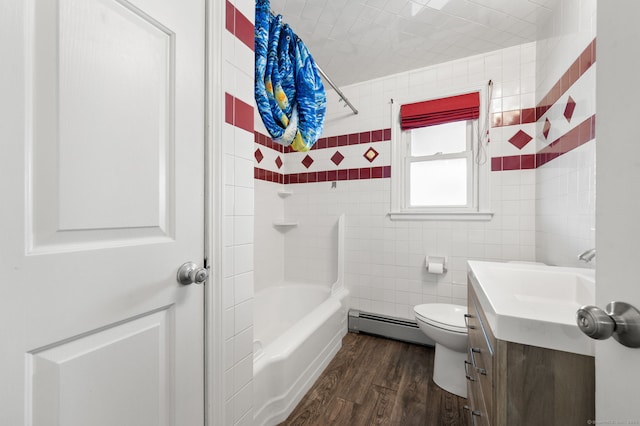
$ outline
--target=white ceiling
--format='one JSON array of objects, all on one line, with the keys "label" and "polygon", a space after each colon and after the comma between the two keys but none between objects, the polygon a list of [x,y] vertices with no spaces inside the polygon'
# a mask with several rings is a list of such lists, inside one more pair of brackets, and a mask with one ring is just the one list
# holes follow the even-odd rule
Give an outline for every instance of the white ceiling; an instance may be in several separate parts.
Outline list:
[{"label": "white ceiling", "polygon": [[516,45],[536,40],[537,28],[545,23],[550,17],[557,0],[271,0],[272,12],[283,15],[284,20],[307,45],[316,62],[337,85],[341,86]]}]

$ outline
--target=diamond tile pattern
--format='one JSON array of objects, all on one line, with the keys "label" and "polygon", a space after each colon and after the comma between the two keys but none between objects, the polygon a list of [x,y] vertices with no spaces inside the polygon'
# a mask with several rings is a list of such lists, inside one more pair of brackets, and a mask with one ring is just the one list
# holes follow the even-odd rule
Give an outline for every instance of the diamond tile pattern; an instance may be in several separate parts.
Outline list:
[{"label": "diamond tile pattern", "polygon": [[564,117],[568,120],[566,121],[570,122],[574,112],[576,105],[576,103],[571,96],[569,96],[564,112]]},{"label": "diamond tile pattern", "polygon": [[283,163],[283,162],[280,156],[277,156],[276,160],[275,158],[275,163],[279,170],[282,167]]},{"label": "diamond tile pattern", "polygon": [[375,159],[379,154],[376,150],[370,147],[364,154],[364,156],[369,162],[373,162]]},{"label": "diamond tile pattern", "polygon": [[[271,0],[270,5],[273,12],[283,14],[285,22],[304,40],[315,60],[339,86],[359,82],[491,51],[536,40],[537,26],[543,26],[554,13],[556,2],[548,0],[450,0],[446,1],[406,0],[368,0],[364,1],[326,0]],[[443,41],[448,45],[443,48]]]},{"label": "diamond tile pattern", "polygon": [[525,132],[521,130],[520,129],[517,133],[508,140],[511,144],[515,146],[519,149],[521,149],[529,143],[533,138]]},{"label": "diamond tile pattern", "polygon": [[257,162],[259,163],[263,160],[264,156],[259,148],[254,152],[254,156]]},{"label": "diamond tile pattern", "polygon": [[331,161],[337,166],[343,161],[344,157],[339,151],[336,151],[332,157],[331,156]]},{"label": "diamond tile pattern", "polygon": [[545,121],[542,133],[546,140],[548,137],[551,125],[551,124],[548,118],[546,118]]},{"label": "diamond tile pattern", "polygon": [[309,168],[312,164],[315,161],[308,155],[306,155],[302,161],[302,164],[307,168]]}]

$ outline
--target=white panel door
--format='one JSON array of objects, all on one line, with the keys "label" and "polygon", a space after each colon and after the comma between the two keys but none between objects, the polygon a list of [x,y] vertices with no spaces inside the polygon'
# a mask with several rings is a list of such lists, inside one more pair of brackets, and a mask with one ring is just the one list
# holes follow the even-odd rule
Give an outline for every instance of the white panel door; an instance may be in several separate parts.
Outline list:
[{"label": "white panel door", "polygon": [[[627,302],[640,310],[640,279],[638,243],[640,239],[640,142],[638,138],[638,118],[640,111],[638,100],[638,71],[640,67],[640,58],[633,48],[640,43],[640,28],[637,22],[640,12],[640,4],[635,0],[623,0],[614,2],[598,1],[596,108],[597,106],[597,184],[596,239],[597,243],[596,304],[603,309],[611,301]],[[640,348],[628,348],[611,339],[596,342],[596,417],[601,424],[640,424],[640,396],[637,389],[640,382]]]},{"label": "white panel door", "polygon": [[0,4],[0,206],[0,425],[69,426],[187,426],[204,424],[204,291],[201,285],[178,285],[175,271],[186,261],[204,262],[204,0],[3,0]]}]

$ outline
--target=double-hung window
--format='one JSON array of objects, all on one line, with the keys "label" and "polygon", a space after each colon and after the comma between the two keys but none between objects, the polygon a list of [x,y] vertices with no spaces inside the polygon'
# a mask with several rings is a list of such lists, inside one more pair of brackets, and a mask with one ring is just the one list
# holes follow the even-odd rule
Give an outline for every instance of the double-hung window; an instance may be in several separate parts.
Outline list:
[{"label": "double-hung window", "polygon": [[483,204],[479,198],[482,165],[477,160],[478,156],[480,125],[480,91],[394,106],[394,118],[392,174],[392,219],[446,219],[489,220],[492,214],[482,210]]}]

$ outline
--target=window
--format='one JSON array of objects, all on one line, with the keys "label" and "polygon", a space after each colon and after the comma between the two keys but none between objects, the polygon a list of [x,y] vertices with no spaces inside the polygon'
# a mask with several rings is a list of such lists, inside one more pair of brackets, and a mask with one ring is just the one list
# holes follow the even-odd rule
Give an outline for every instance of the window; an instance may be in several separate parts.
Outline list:
[{"label": "window", "polygon": [[486,178],[486,166],[477,162],[479,124],[485,117],[480,111],[481,92],[477,90],[469,93],[413,103],[393,103],[392,155],[392,219],[439,219],[488,220],[493,216],[484,209],[486,197],[481,184]]},{"label": "window", "polygon": [[437,207],[468,207],[472,202],[471,179],[473,175],[472,134],[472,127],[475,120],[465,120],[413,129],[403,132],[408,146],[405,171],[408,175],[406,179],[408,183],[408,207],[418,207],[422,208]]}]

